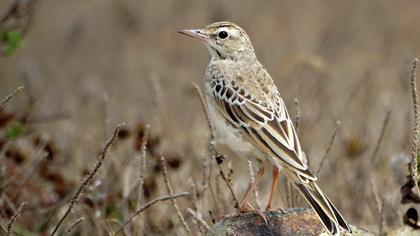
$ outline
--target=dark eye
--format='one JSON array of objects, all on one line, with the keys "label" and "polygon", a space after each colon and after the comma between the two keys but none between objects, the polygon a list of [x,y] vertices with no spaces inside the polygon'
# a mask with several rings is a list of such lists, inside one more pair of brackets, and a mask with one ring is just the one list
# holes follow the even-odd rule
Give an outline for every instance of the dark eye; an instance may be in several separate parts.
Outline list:
[{"label": "dark eye", "polygon": [[222,39],[226,39],[228,37],[228,33],[225,31],[221,31],[218,33],[218,37]]}]

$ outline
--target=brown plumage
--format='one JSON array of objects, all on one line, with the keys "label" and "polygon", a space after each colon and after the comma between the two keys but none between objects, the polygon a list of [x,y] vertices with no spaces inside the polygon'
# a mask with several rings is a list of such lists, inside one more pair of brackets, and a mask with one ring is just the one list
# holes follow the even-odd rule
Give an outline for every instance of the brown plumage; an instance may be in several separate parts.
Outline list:
[{"label": "brown plumage", "polygon": [[[257,59],[251,42],[245,31],[235,24],[228,22],[217,22],[200,29],[179,31],[182,33],[202,40],[210,52],[211,60],[207,67],[205,75],[205,89],[210,119],[216,131],[218,142],[226,144],[241,157],[250,158],[255,158],[262,163],[272,164],[276,168],[283,168],[287,176],[302,195],[314,209],[329,232],[335,235],[339,233],[339,225],[349,232],[352,231],[336,208],[322,192],[316,183],[317,178],[311,173],[306,162],[295,130],[284,103],[271,77],[263,66]],[[246,210],[252,187],[248,192],[241,206],[241,210]],[[252,186],[254,187],[264,171],[261,167],[258,177]],[[268,206],[271,209],[271,202],[275,184],[273,185]],[[277,178],[278,174],[272,173]]]}]

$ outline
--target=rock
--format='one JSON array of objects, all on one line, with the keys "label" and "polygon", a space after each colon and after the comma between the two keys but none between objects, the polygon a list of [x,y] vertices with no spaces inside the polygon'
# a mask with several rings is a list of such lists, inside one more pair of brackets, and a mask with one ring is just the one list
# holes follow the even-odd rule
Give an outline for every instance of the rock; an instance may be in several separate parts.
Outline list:
[{"label": "rock", "polygon": [[[264,212],[267,218],[267,226],[261,216],[251,212],[233,216],[226,217],[214,225],[207,234],[207,236],[228,236],[232,235],[239,236],[327,236],[329,235],[315,213],[312,209],[296,208],[293,208],[282,211],[268,211]],[[352,226],[353,233],[352,236],[374,236],[365,230]],[[341,231],[341,235],[350,235],[345,233]]]}]

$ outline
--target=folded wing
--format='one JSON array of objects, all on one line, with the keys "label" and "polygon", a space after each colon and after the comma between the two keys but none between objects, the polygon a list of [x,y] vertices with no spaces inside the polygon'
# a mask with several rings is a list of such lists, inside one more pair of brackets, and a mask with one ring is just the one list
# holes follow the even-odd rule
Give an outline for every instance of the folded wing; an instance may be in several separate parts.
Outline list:
[{"label": "folded wing", "polygon": [[280,96],[280,94],[276,91],[275,101],[271,102],[266,102],[260,101],[250,95],[249,92],[234,86],[230,82],[223,81],[223,83],[214,83],[211,89],[211,96],[217,109],[230,124],[240,129],[245,136],[252,143],[263,152],[272,157],[276,157],[281,160],[283,165],[290,167],[305,179],[315,180],[316,178],[309,170],[303,155],[297,135],[292,122],[288,114],[283,101]]}]

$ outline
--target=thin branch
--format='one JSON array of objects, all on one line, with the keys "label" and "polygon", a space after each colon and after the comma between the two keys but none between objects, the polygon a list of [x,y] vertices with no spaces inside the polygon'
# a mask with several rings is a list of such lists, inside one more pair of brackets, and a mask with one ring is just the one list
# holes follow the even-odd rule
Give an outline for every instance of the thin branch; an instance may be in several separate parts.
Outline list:
[{"label": "thin branch", "polygon": [[57,232],[60,226],[63,222],[65,218],[69,215],[74,206],[78,201],[81,195],[85,189],[92,181],[95,177],[96,174],[100,168],[102,166],[107,153],[110,147],[118,138],[118,134],[120,129],[125,124],[119,124],[114,130],[112,137],[110,139],[105,145],[100,155],[99,159],[95,164],[91,171],[90,172],[84,179],[74,195],[71,200],[66,211],[59,221],[58,223],[51,234],[51,236],[55,235]]},{"label": "thin branch", "polygon": [[[188,235],[192,236],[192,233],[189,227],[185,221],[183,214],[182,214],[176,201],[173,197],[171,200],[179,219]],[[173,190],[172,186],[169,181],[166,164],[165,159],[162,155],[161,159],[161,163],[163,171],[164,179],[165,184],[169,195],[173,195]]]},{"label": "thin branch", "polygon": [[[248,169],[250,177],[251,184],[252,183],[256,182],[255,181],[255,175],[253,169],[252,162],[250,161],[248,161]],[[257,206],[258,209],[261,210],[261,205],[259,201],[259,196],[257,188],[255,188],[253,194],[254,194],[255,202]]]},{"label": "thin branch", "polygon": [[46,157],[46,153],[44,152],[44,148],[47,142],[47,141],[43,140],[39,146],[36,152],[30,157],[30,161],[21,168],[19,172],[15,172],[11,174],[8,178],[1,182],[0,183],[0,188],[3,191],[8,188],[9,184],[11,184],[17,177],[18,176],[22,176],[23,181],[22,179],[19,184],[22,188],[29,179],[35,170],[42,160]]},{"label": "thin branch", "polygon": [[[211,198],[213,199],[214,203],[213,209],[215,213],[218,218],[220,217],[221,210],[220,209],[221,207],[219,205],[219,199],[215,196],[219,196],[215,193],[215,191],[212,186],[212,182],[209,180],[211,180],[209,177],[208,187],[209,185],[208,189],[210,190]],[[215,179],[215,186],[217,190],[218,184],[218,179]]]},{"label": "thin branch", "polygon": [[64,232],[64,234],[68,234],[71,233],[72,230],[76,228],[76,226],[77,226],[85,220],[86,219],[82,217],[80,218],[70,225]]},{"label": "thin branch", "polygon": [[24,35],[27,31],[31,23],[33,14],[34,8],[38,0],[15,0],[11,5],[6,12],[0,19],[0,28],[5,27],[7,26],[7,22],[18,22],[19,29],[22,33]]},{"label": "thin branch", "polygon": [[413,104],[414,118],[414,124],[412,144],[412,159],[410,165],[410,171],[411,177],[418,195],[419,197],[420,195],[420,188],[419,190],[417,175],[418,175],[417,171],[417,153],[418,147],[419,125],[419,120],[420,118],[418,100],[416,82],[416,69],[418,61],[418,60],[419,59],[415,58],[412,66],[410,80],[411,91]]},{"label": "thin branch", "polygon": [[[198,210],[198,206],[197,191],[197,187],[196,187],[193,179],[191,177],[188,181],[189,185],[190,185],[191,193],[191,198],[193,206],[193,209],[191,209],[194,212],[196,212],[196,214],[200,215],[200,212]],[[200,235],[204,234],[203,233],[203,230],[201,226],[198,222],[195,222],[197,225],[198,230],[200,231]],[[187,208],[189,209],[191,208]]]},{"label": "thin branch", "polygon": [[5,97],[0,103],[0,110],[2,110],[5,104],[10,100],[17,94],[22,90],[25,88],[22,86],[17,88],[14,90],[15,91]]},{"label": "thin branch", "polygon": [[285,188],[285,195],[286,207],[291,208],[289,207],[293,207],[292,198],[291,200],[292,183],[287,179],[289,178],[284,178]]},{"label": "thin branch", "polygon": [[24,206],[26,205],[26,202],[22,202],[24,203],[21,203],[17,210],[16,210],[14,214],[8,222],[7,225],[7,234],[5,235],[10,236],[12,233],[12,229],[13,225],[15,222],[17,218],[18,218],[22,211]]},{"label": "thin branch", "polygon": [[[197,189],[195,184],[193,180],[194,179],[189,179],[189,183],[191,191],[191,196],[193,207],[193,209],[187,208],[197,213],[195,214],[200,215],[199,211],[198,210],[198,204],[197,193]],[[200,235],[202,235],[203,231],[200,223],[197,222],[197,226],[200,232]],[[198,221],[197,218],[196,221]]]},{"label": "thin branch", "polygon": [[385,224],[384,211],[384,203],[381,199],[378,192],[376,185],[373,179],[371,177],[371,185],[374,196],[375,201],[379,217],[378,227],[378,231],[379,231],[378,235],[382,235]]},{"label": "thin branch", "polygon": [[164,201],[170,200],[181,197],[189,196],[191,194],[187,192],[181,192],[183,193],[179,193],[171,195],[167,195],[159,197],[147,203],[142,206],[126,221],[124,223],[116,232],[115,235],[116,235],[122,231],[124,227],[130,223],[134,218],[147,209],[153,205],[159,202]]},{"label": "thin branch", "polygon": [[116,234],[113,233],[111,223],[109,219],[106,220],[106,221],[108,229],[108,233],[110,236],[114,236]]},{"label": "thin branch", "polygon": [[295,111],[295,118],[294,120],[296,133],[298,133],[300,122],[301,114],[300,103],[298,98],[296,98],[294,99]]},{"label": "thin branch", "polygon": [[150,127],[149,125],[146,125],[144,130],[144,134],[141,143],[140,151],[141,159],[140,165],[141,163],[140,170],[140,186],[139,197],[138,202],[139,200],[139,205],[141,204],[144,187],[145,177],[147,163],[146,162],[146,157],[147,145],[149,137]]},{"label": "thin branch", "polygon": [[233,181],[232,180],[233,175],[234,173],[234,169],[232,165],[232,161],[229,160],[227,167],[228,172],[227,177],[228,180],[231,185]]},{"label": "thin branch", "polygon": [[381,131],[380,136],[376,145],[374,152],[373,152],[371,160],[372,164],[375,164],[376,162],[377,156],[383,139],[384,135],[385,132],[388,124],[391,112],[390,110],[388,111],[387,111],[385,119],[383,123]]},{"label": "thin branch", "polygon": [[336,137],[341,126],[341,122],[339,121],[336,122],[336,126],[335,128],[329,144],[323,157],[318,167],[318,169],[316,173],[316,176],[319,176],[319,174],[325,162],[332,147],[334,143]]},{"label": "thin branch", "polygon": [[196,210],[198,213],[198,204],[197,193],[197,189],[195,184],[192,178],[191,180],[190,178],[189,182],[191,190],[193,206],[195,212]]},{"label": "thin branch", "polygon": [[[290,208],[291,207],[295,206],[298,198],[299,197],[296,190],[292,186],[292,182],[288,180],[286,180],[286,201]],[[294,100],[295,113],[294,118],[294,124],[296,133],[300,132],[299,131],[301,120],[301,113],[300,102],[297,96]],[[305,153],[303,153],[303,158],[306,163],[309,167],[310,164],[309,161],[306,157]]]},{"label": "thin branch", "polygon": [[200,99],[203,110],[205,113],[210,133],[210,136],[209,149],[213,157],[215,157],[216,162],[219,169],[220,174],[222,178],[226,184],[234,200],[236,209],[237,208],[239,208],[239,202],[228,179],[224,173],[222,168],[221,165],[220,165],[223,159],[223,156],[219,155],[216,149],[215,148],[215,135],[214,128],[210,121],[208,111],[206,107],[206,101],[198,85],[197,84],[193,84],[193,85],[196,90],[196,92]]},{"label": "thin branch", "polygon": [[207,231],[210,230],[210,226],[202,219],[201,215],[197,212],[197,213],[193,210],[191,208],[187,208],[187,210],[197,222],[207,230]]},{"label": "thin branch", "polygon": [[3,231],[7,233],[7,231],[6,227],[2,224],[0,222],[0,227]]},{"label": "thin branch", "polygon": [[202,162],[204,163],[202,165],[204,170],[203,173],[203,179],[201,184],[203,189],[203,195],[209,186],[211,174],[211,166],[212,162],[206,159],[207,160]]},{"label": "thin branch", "polygon": [[[138,192],[138,196],[137,200],[138,202],[138,206],[142,205],[144,201],[144,192],[145,188],[144,188],[147,169],[147,145],[149,140],[150,130],[150,126],[146,124],[144,128],[144,131],[143,136],[141,141],[140,152],[140,172]],[[136,232],[140,233],[145,224],[145,218],[143,215],[136,219],[136,223],[134,225],[134,231],[139,230]]]}]

